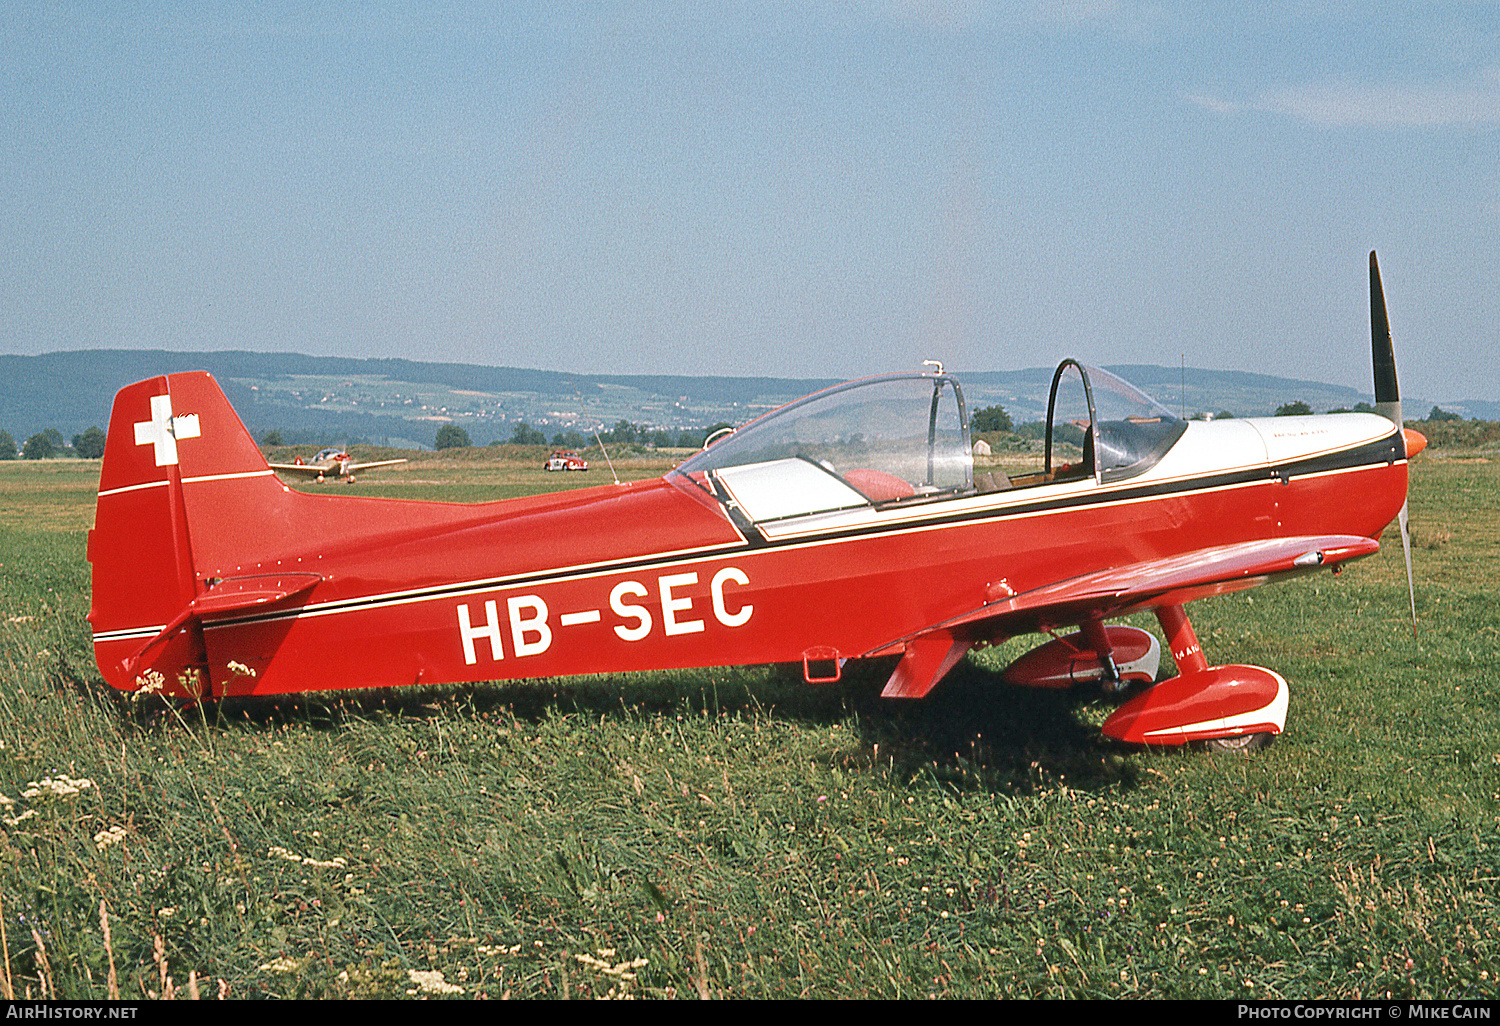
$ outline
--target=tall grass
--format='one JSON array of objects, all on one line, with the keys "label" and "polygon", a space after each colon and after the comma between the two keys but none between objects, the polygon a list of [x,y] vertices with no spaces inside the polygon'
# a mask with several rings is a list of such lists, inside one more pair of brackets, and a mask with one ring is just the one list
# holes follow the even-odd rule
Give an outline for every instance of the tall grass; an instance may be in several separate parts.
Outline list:
[{"label": "tall grass", "polygon": [[[1294,690],[1287,734],[1253,758],[1116,747],[1096,731],[1110,706],[1092,694],[1018,693],[998,684],[997,670],[1036,639],[1020,639],[970,657],[927,703],[891,705],[875,697],[890,665],[858,668],[839,689],[811,689],[778,667],[530,681],[500,685],[233,702],[200,708],[116,699],[97,677],[88,636],[87,467],[45,481],[29,466],[0,469],[0,510],[36,510],[0,521],[0,962],[0,988],[19,997],[175,996],[674,997],[1373,997],[1495,996],[1500,963],[1495,869],[1500,818],[1500,716],[1490,693],[1500,642],[1491,582],[1500,571],[1496,464],[1422,459],[1414,475],[1412,523],[1450,538],[1417,552],[1419,629],[1413,638],[1398,544],[1344,572],[1195,604],[1192,615],[1211,660],[1262,663],[1283,672]],[[528,470],[496,485],[532,487],[549,479]]]}]

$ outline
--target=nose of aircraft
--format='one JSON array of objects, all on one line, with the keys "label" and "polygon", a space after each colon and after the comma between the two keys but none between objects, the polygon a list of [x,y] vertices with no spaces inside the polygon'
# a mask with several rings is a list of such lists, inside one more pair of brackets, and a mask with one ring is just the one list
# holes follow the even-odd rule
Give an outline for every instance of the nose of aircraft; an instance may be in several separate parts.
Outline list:
[{"label": "nose of aircraft", "polygon": [[1427,438],[1421,433],[1411,428],[1403,428],[1402,432],[1405,442],[1406,453],[1409,460],[1425,449],[1428,444]]}]

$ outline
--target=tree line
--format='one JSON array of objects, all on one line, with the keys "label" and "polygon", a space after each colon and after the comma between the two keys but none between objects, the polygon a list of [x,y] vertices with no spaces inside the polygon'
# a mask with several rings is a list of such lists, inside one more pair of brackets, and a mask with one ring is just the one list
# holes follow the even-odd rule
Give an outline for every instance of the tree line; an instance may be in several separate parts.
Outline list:
[{"label": "tree line", "polygon": [[98,426],[93,426],[73,436],[70,445],[57,428],[47,428],[30,436],[19,447],[9,431],[0,429],[0,460],[12,460],[19,459],[36,460],[68,456],[91,459],[101,458],[104,452],[106,435]]},{"label": "tree line", "polygon": [[[92,426],[72,437],[71,446],[58,429],[50,427],[32,435],[19,445],[8,431],[0,429],[0,460],[36,460],[66,456],[95,459],[103,457],[106,435],[98,426]],[[605,444],[633,444],[658,448],[700,448],[707,436],[732,425],[722,422],[707,427],[673,430],[619,419],[612,428],[597,433]],[[971,430],[977,433],[1004,432],[1034,433],[1042,424],[1024,424],[1017,428],[1003,406],[995,405],[976,410],[971,418]],[[473,444],[467,431],[458,425],[446,424],[438,429],[434,444],[435,449],[469,447]],[[510,444],[549,445],[545,432],[522,421],[514,426]],[[560,449],[581,449],[593,439],[572,429],[554,433],[549,444]],[[1299,400],[1278,406],[1274,416],[1310,415],[1315,412],[1307,402]],[[1462,415],[1433,406],[1425,419],[1429,423],[1463,421]],[[1359,402],[1351,409],[1343,406],[1328,413],[1375,412],[1370,403]],[[269,446],[283,444],[280,431],[267,432],[262,441]],[[1222,410],[1213,419],[1230,419],[1234,414]]]},{"label": "tree line", "polygon": [[[1002,406],[996,405],[976,410],[971,419],[971,430],[976,433],[1001,432],[1017,432],[1024,435],[1035,434],[1039,437],[1045,431],[1042,422],[1031,422],[1017,427],[1013,425],[1011,417]],[[1313,415],[1315,411],[1308,402],[1296,400],[1281,405],[1273,412],[1276,417]],[[1462,415],[1442,409],[1434,404],[1424,421],[1431,423],[1465,420]],[[1366,402],[1358,402],[1352,407],[1340,407],[1328,410],[1327,413],[1376,412],[1374,406]],[[1210,416],[1203,413],[1196,414],[1193,419],[1232,419],[1235,415],[1226,409]]]},{"label": "tree line", "polygon": [[[700,448],[707,436],[730,425],[723,422],[704,428],[693,428],[676,430],[634,423],[622,418],[611,428],[597,432],[597,438],[606,444],[635,445],[663,448]],[[585,435],[575,429],[555,432],[550,440],[544,431],[523,421],[515,425],[508,440],[497,439],[489,444],[550,445],[558,449],[581,449],[595,440],[595,434]],[[466,429],[454,424],[445,424],[437,430],[434,449],[463,448],[473,445]]]}]

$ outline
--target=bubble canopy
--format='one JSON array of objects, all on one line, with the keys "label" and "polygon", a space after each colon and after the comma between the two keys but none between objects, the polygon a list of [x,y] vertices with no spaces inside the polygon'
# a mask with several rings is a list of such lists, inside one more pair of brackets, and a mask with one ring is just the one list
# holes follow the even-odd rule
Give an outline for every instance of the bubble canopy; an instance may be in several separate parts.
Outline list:
[{"label": "bubble canopy", "polygon": [[[1002,473],[986,472],[984,488],[977,489],[966,406],[958,379],[941,371],[884,375],[837,385],[782,407],[713,442],[674,471],[759,523],[816,513],[939,499],[1003,488],[1022,487],[1092,477],[1096,482],[1134,476],[1154,464],[1186,428],[1161,405],[1113,374],[1066,359],[1058,368],[1049,402],[1047,472],[1010,480]],[[1083,461],[1054,468],[1051,463],[1055,427],[1059,439],[1083,454]]]},{"label": "bubble canopy", "polygon": [[[1153,398],[1112,372],[1065,359],[1056,370],[1049,399],[1046,444],[1046,469],[1049,473],[1074,472],[1104,483],[1136,476],[1153,466],[1185,432],[1186,424]],[[1083,460],[1070,468],[1056,468],[1053,458],[1053,444],[1070,430],[1082,442]]]},{"label": "bubble canopy", "polygon": [[958,381],[944,373],[885,375],[842,384],[781,407],[718,440],[683,464],[678,471],[700,482],[711,474],[735,479],[735,468],[778,466],[781,473],[798,477],[800,487],[810,482],[806,471],[788,467],[786,461],[799,461],[834,477],[858,494],[850,502],[885,502],[964,491],[972,486],[972,460],[966,411]]}]

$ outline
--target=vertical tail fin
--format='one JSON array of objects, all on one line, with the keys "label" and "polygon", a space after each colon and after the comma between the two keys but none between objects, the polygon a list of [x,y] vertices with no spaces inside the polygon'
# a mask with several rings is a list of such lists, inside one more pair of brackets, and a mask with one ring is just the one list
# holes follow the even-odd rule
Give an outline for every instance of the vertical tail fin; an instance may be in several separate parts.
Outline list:
[{"label": "vertical tail fin", "polygon": [[236,515],[248,499],[274,505],[286,494],[211,375],[195,372],[152,378],[126,387],[117,394],[111,416],[101,474],[95,525],[89,536],[88,554],[93,574],[91,620],[100,670],[111,685],[125,690],[157,685],[168,693],[200,694],[207,683],[203,635],[194,618],[197,603],[224,573],[219,569],[237,535],[255,527]]}]

